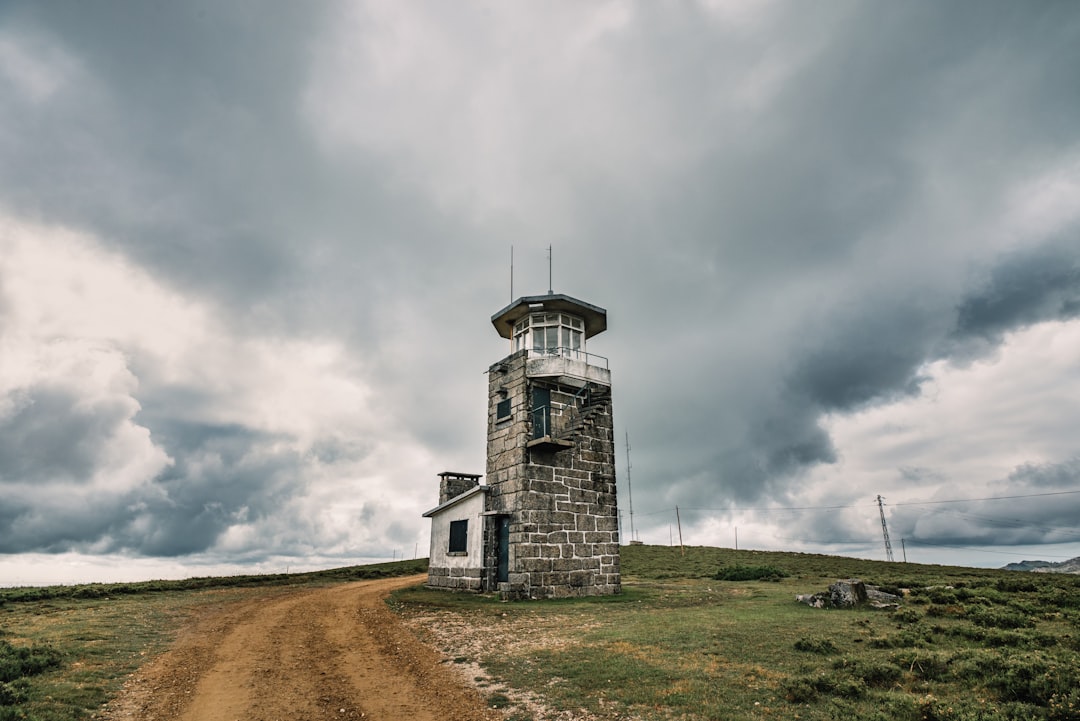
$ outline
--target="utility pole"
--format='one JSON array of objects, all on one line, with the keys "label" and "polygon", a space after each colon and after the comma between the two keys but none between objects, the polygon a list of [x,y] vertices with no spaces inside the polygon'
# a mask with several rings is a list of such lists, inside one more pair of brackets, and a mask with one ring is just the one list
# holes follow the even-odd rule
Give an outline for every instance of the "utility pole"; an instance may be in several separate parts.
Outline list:
[{"label": "utility pole", "polygon": [[676,506],[677,521],[678,527],[678,531],[680,539],[680,547],[681,555],[685,555],[685,550],[683,544],[683,540],[681,528],[681,520],[678,506]]},{"label": "utility pole", "polygon": [[631,448],[628,433],[626,430],[626,435],[627,473],[627,477],[630,523],[630,541],[636,540],[633,517],[631,474],[631,467],[630,452]]},{"label": "utility pole", "polygon": [[903,537],[901,540],[903,555],[903,559],[904,563],[907,563],[906,552],[906,547],[905,540]]},{"label": "utility pole", "polygon": [[891,546],[890,540],[883,508],[883,499],[880,493],[877,497],[881,522],[882,527],[887,559],[890,562],[894,561],[893,552]]}]

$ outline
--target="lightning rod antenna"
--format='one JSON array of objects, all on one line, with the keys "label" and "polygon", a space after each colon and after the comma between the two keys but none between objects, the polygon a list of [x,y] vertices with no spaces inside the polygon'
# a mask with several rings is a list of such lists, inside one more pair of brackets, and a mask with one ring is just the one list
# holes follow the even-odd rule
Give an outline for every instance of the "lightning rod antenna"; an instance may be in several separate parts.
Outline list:
[{"label": "lightning rod antenna", "polygon": [[552,274],[553,256],[552,247],[553,246],[549,245],[549,287],[548,294],[553,294]]},{"label": "lightning rod antenna", "polygon": [[890,540],[883,508],[883,499],[881,495],[878,495],[877,498],[885,546],[888,561],[890,562],[894,561],[893,552],[891,546]]},{"label": "lightning rod antenna", "polygon": [[513,283],[514,267],[514,248],[511,244],[510,253],[510,302],[513,303],[514,299]]}]

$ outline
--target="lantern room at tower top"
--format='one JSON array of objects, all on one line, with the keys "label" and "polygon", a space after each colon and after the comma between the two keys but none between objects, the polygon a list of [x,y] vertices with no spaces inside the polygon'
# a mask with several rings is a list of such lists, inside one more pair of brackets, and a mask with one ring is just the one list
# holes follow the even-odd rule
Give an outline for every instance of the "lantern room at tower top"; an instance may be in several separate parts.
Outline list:
[{"label": "lantern room at tower top", "polygon": [[529,375],[579,375],[595,382],[610,384],[607,358],[586,352],[586,341],[607,329],[607,310],[563,294],[548,293],[543,295],[521,297],[492,316],[491,322],[501,337],[511,340],[511,352],[526,351],[531,362]]}]

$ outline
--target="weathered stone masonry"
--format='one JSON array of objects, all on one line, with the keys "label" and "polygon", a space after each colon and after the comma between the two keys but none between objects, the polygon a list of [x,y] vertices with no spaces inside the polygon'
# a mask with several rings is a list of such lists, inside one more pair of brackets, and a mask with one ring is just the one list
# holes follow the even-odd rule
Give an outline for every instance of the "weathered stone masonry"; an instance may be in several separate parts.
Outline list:
[{"label": "weathered stone masonry", "polygon": [[439,505],[423,514],[432,519],[428,586],[442,589],[497,591],[505,598],[541,598],[613,594],[621,590],[610,371],[604,358],[586,352],[586,340],[607,329],[606,310],[576,299],[552,293],[519,298],[491,318],[498,333],[511,342],[513,353],[489,368],[486,484],[480,485],[480,476],[450,472],[440,473]]},{"label": "weathered stone masonry", "polygon": [[[507,581],[496,585],[506,597],[554,597],[611,594],[621,591],[611,391],[603,384],[575,379],[530,376],[528,353],[523,349],[489,368],[489,417],[487,481],[490,488],[489,513],[509,515],[509,556]],[[488,587],[496,588],[495,572],[498,548],[493,528],[487,546]],[[542,409],[533,408],[537,388],[550,394],[550,418],[545,418]],[[510,416],[498,419],[498,404],[509,399]],[[550,432],[538,439],[537,423],[547,423]]]}]

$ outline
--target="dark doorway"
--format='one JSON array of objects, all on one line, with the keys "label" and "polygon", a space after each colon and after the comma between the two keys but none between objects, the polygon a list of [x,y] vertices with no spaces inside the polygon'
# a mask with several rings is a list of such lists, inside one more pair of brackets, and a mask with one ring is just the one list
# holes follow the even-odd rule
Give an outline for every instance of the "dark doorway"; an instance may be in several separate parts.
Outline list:
[{"label": "dark doorway", "polygon": [[497,573],[497,582],[508,582],[509,551],[509,538],[510,518],[506,516],[502,516],[498,518],[498,550]]}]

